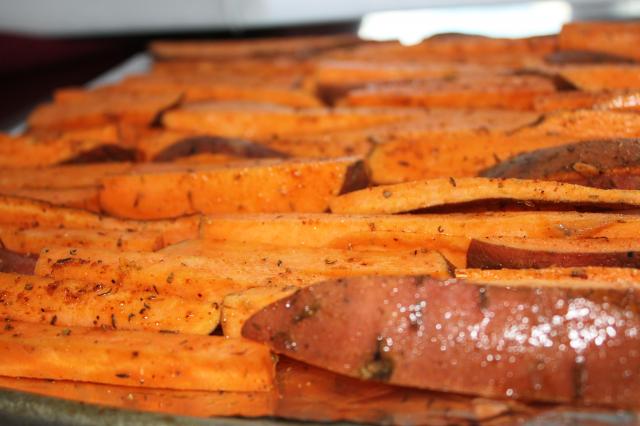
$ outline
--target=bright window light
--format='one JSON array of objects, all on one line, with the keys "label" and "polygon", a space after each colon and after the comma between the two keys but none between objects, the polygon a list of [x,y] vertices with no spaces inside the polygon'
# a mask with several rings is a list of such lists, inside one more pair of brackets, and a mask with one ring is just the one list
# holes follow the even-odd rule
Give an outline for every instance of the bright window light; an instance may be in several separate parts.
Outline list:
[{"label": "bright window light", "polygon": [[415,44],[432,35],[442,33],[466,33],[497,37],[513,38],[556,33],[560,30],[563,24],[571,20],[572,10],[570,3],[566,1],[549,1],[543,2],[496,5],[445,7],[435,7],[430,9],[378,12],[364,15],[358,34],[365,39],[384,41],[385,40],[398,40],[404,44]]}]

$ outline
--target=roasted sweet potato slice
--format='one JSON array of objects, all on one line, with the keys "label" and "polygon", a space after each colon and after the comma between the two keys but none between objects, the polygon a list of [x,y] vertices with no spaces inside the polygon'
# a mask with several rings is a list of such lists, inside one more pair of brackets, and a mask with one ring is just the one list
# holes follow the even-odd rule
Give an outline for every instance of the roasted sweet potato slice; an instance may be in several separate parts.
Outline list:
[{"label": "roasted sweet potato slice", "polygon": [[568,144],[584,140],[622,138],[632,138],[640,136],[640,115],[627,112],[599,111],[584,111],[562,112],[547,116],[538,123],[507,132],[489,131],[480,129],[437,132],[417,138],[411,135],[397,135],[374,148],[368,159],[373,181],[378,184],[392,183],[438,177],[456,177],[475,176],[482,170],[514,155],[543,148]]},{"label": "roasted sweet potato slice", "polygon": [[255,78],[211,76],[193,74],[189,75],[149,75],[130,77],[117,85],[109,87],[108,90],[120,93],[131,93],[149,95],[155,95],[178,92],[183,94],[183,102],[214,101],[237,101],[260,102],[283,105],[300,108],[321,106],[322,102],[312,93],[299,87],[299,76],[291,76],[284,81],[264,80]]},{"label": "roasted sweet potato slice", "polygon": [[416,80],[410,82],[379,85],[371,85],[363,89],[357,89],[350,92],[340,101],[340,105],[351,106],[401,106],[424,107],[469,108],[502,108],[518,110],[532,110],[535,99],[542,94],[552,93],[556,91],[554,84],[547,78],[535,76],[507,76],[493,75],[491,76],[464,76],[444,79]]},{"label": "roasted sweet potato slice", "polygon": [[102,177],[112,174],[121,174],[130,170],[134,166],[130,163],[103,163],[99,164],[68,165],[25,169],[27,168],[17,169],[2,170],[0,176],[0,188],[5,189],[61,189],[76,188],[97,187]]},{"label": "roasted sweet potato slice", "polygon": [[481,172],[481,176],[496,178],[540,179],[565,182],[606,189],[640,189],[640,139],[618,139],[616,140],[595,140],[536,150],[515,156]]},{"label": "roasted sweet potato slice", "polygon": [[[14,320],[64,326],[99,327],[126,330],[143,330],[208,335],[217,327],[220,317],[220,303],[207,303],[197,299],[185,298],[160,292],[155,288],[142,289],[111,282],[102,283],[37,277],[28,275],[0,274],[0,316]],[[58,259],[62,264],[66,259]]]},{"label": "roasted sweet potato slice", "polygon": [[20,198],[0,195],[0,224],[23,228],[55,228],[88,229],[126,231],[149,231],[159,233],[162,237],[162,245],[170,244],[197,237],[200,220],[199,216],[188,216],[169,221],[148,221],[144,222],[123,220],[101,216],[83,210],[54,206],[48,203]]},{"label": "roasted sweet potato slice", "polygon": [[591,22],[573,22],[564,25],[558,37],[558,42],[560,50],[575,50],[582,51],[599,52],[640,61],[640,53],[637,48],[640,41],[640,23],[631,21],[629,22],[613,22],[593,21]]},{"label": "roasted sweet potato slice", "polygon": [[53,205],[76,208],[98,213],[100,210],[98,200],[98,187],[85,187],[83,188],[69,188],[47,189],[27,188],[7,190],[8,189],[0,189],[0,194],[8,195],[23,198],[47,202]]},{"label": "roasted sweet potato slice", "polygon": [[541,112],[551,112],[561,110],[575,110],[584,109],[607,110],[634,111],[640,110],[640,92],[636,91],[591,92],[571,91],[564,91],[551,94],[546,94],[538,97],[535,101],[534,110]]},{"label": "roasted sweet potato slice", "polygon": [[350,34],[340,34],[336,35],[290,37],[282,38],[266,38],[232,41],[155,41],[150,46],[151,52],[160,59],[218,59],[245,58],[282,56],[306,56],[327,49],[356,45],[362,42],[358,37]]},{"label": "roasted sweet potato slice", "polygon": [[519,287],[525,286],[554,287],[554,283],[561,282],[576,288],[585,288],[596,284],[602,287],[623,289],[636,286],[640,283],[640,270],[632,268],[585,266],[587,267],[556,267],[537,269],[459,269],[455,270],[456,277],[470,282],[495,283],[499,285]]},{"label": "roasted sweet potato slice", "polygon": [[110,385],[75,381],[16,378],[0,376],[0,388],[13,390],[102,406],[113,407],[130,410],[188,416],[204,417],[227,416],[258,417],[272,415],[274,410],[274,401],[277,397],[276,392],[253,392],[205,391],[181,390],[148,388],[133,386]]},{"label": "roasted sweet potato slice", "polygon": [[608,239],[604,238],[590,239],[553,239],[507,238],[495,238],[473,239],[470,244],[467,253],[467,268],[496,269],[506,268],[517,269],[545,268],[554,267],[575,267],[592,266],[640,268],[640,245],[637,240],[629,239]]},{"label": "roasted sweet potato slice", "polygon": [[26,228],[4,225],[0,225],[0,243],[6,248],[12,251],[23,254],[38,254],[45,247],[71,247],[80,248],[87,247],[118,251],[154,251],[163,247],[164,243],[163,233],[159,231],[145,230],[136,231],[132,230],[84,229],[62,228]]},{"label": "roasted sweet potato slice", "polygon": [[382,214],[403,213],[424,210],[434,207],[450,205],[450,209],[463,211],[469,203],[480,203],[473,207],[482,210],[492,210],[493,206],[487,202],[493,200],[510,200],[523,203],[522,208],[536,209],[536,203],[540,203],[538,208],[559,209],[564,205],[579,206],[585,209],[630,209],[640,205],[640,191],[624,190],[607,190],[557,182],[519,179],[465,178],[440,178],[367,188],[334,198],[330,204],[332,212],[342,214]]},{"label": "roasted sweet potato slice", "polygon": [[7,321],[0,331],[0,347],[4,356],[0,369],[1,376],[78,381],[140,387],[195,390],[252,391],[267,391],[273,386],[274,364],[268,349],[262,345],[241,339],[227,339],[223,337],[165,333],[56,326]]},{"label": "roasted sweet potato slice", "polygon": [[640,89],[640,65],[623,64],[592,65],[570,66],[563,67],[558,71],[560,76],[575,86],[580,90],[595,92],[611,90]]},{"label": "roasted sweet potato slice", "polygon": [[198,213],[253,212],[286,212],[290,211],[321,212],[327,209],[329,200],[345,190],[366,186],[368,180],[363,163],[353,156],[329,160],[290,161],[286,162],[270,161],[230,164],[226,166],[213,166],[205,165],[179,166],[165,172],[147,173],[142,172],[116,176],[104,177],[99,196],[101,209],[115,216],[128,218],[145,219],[169,218]]},{"label": "roasted sweet potato slice", "polygon": [[166,127],[173,130],[205,132],[219,137],[262,138],[290,134],[307,134],[320,132],[353,129],[405,120],[421,115],[421,112],[408,109],[386,108],[338,108],[334,109],[320,108],[297,109],[274,105],[226,102],[216,103],[197,103],[186,105],[163,115],[163,122]]},{"label": "roasted sweet potato slice", "polygon": [[165,110],[178,104],[181,97],[181,92],[167,93],[156,95],[140,95],[97,91],[93,93],[89,92],[85,95],[69,98],[62,102],[41,105],[34,110],[28,119],[29,127],[35,129],[69,129],[96,126],[122,122],[144,126],[149,125]]},{"label": "roasted sweet potato slice", "polygon": [[[112,125],[83,129],[75,129],[62,132],[57,131],[49,132],[40,132],[25,134],[18,136],[0,135],[0,167],[4,169],[17,169],[47,166],[67,162],[73,162],[83,158],[87,162],[102,162],[114,160],[112,155],[130,157],[133,151],[119,145],[119,137],[117,129]],[[85,158],[91,153],[93,158]],[[99,156],[101,150],[103,155]]]},{"label": "roasted sweet potato slice", "polygon": [[[531,400],[636,406],[638,358],[633,356],[637,347],[636,328],[640,326],[640,318],[633,308],[638,298],[637,283],[623,288],[588,281],[580,289],[558,280],[553,286],[509,286],[450,280],[444,282],[419,277],[355,278],[329,281],[305,288],[267,307],[248,320],[242,331],[244,336],[267,344],[279,353],[353,377],[424,388],[494,397],[502,396]],[[328,342],[350,342],[339,352]],[[619,364],[620,357],[626,357],[627,363]],[[604,323],[601,318],[612,318]]]}]

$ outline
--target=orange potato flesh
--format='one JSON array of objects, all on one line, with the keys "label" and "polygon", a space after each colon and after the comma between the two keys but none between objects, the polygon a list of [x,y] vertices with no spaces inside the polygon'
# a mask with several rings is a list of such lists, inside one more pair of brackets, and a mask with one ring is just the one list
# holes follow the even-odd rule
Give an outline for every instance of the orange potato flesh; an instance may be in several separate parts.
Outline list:
[{"label": "orange potato flesh", "polygon": [[220,316],[219,303],[206,303],[193,299],[188,299],[165,294],[152,288],[143,290],[111,282],[99,283],[36,277],[27,275],[7,274],[0,273],[0,316],[14,320],[63,326],[96,327],[103,327],[121,330],[138,330],[172,332],[208,335],[218,326]]},{"label": "orange potato flesh", "polygon": [[591,205],[596,207],[609,205],[613,207],[622,206],[629,208],[640,205],[640,191],[626,190],[602,189],[556,182],[521,179],[455,178],[441,178],[373,187],[345,194],[333,199],[330,204],[332,212],[340,214],[387,214],[409,212],[436,206],[451,205],[476,201],[500,199],[551,203],[551,206],[564,204]]},{"label": "orange potato flesh", "polygon": [[84,164],[70,165],[25,169],[17,169],[3,170],[0,174],[0,188],[5,189],[66,189],[75,188],[94,187],[98,186],[102,177],[111,174],[118,174],[125,173],[134,166],[130,163],[99,163],[97,164]]},{"label": "orange potato flesh", "polygon": [[640,24],[632,21],[628,22],[614,22],[592,21],[590,22],[574,22],[565,24],[562,29],[558,37],[558,42],[560,49],[565,50],[590,51],[606,53],[625,58],[640,60],[640,53],[637,48],[640,41]]},{"label": "orange potato flesh", "polygon": [[43,248],[55,246],[60,247],[74,247],[78,248],[89,247],[96,249],[106,249],[118,251],[154,251],[160,249],[164,244],[163,235],[156,231],[142,231],[83,229],[63,228],[23,228],[12,226],[0,225],[0,241],[5,248],[14,252],[28,254],[38,254]]},{"label": "orange potato flesh", "polygon": [[10,321],[0,331],[0,349],[3,354],[3,361],[0,367],[0,375],[4,376],[78,381],[150,388],[223,391],[267,391],[273,386],[274,363],[267,347],[241,339],[227,339],[223,337],[86,328],[80,327],[61,327]]},{"label": "orange potato flesh", "polygon": [[559,75],[574,85],[580,90],[591,92],[597,92],[613,90],[640,89],[640,66],[636,65],[620,64],[608,65],[592,65],[572,66],[562,67],[559,71]]},{"label": "orange potato flesh", "polygon": [[98,200],[98,187],[86,187],[84,188],[41,189],[33,189],[29,188],[8,190],[4,189],[0,189],[0,193],[17,197],[47,202],[53,205],[76,208],[92,212],[99,213],[100,211]]},{"label": "orange potato flesh", "polygon": [[291,161],[287,162],[267,161],[232,164],[225,166],[177,166],[175,172],[137,173],[105,177],[99,196],[101,209],[115,216],[136,219],[156,219],[177,217],[197,213],[262,212],[286,212],[290,211],[319,212],[326,210],[330,199],[339,193],[356,177],[356,185],[362,188],[362,165],[355,156],[328,160]]}]

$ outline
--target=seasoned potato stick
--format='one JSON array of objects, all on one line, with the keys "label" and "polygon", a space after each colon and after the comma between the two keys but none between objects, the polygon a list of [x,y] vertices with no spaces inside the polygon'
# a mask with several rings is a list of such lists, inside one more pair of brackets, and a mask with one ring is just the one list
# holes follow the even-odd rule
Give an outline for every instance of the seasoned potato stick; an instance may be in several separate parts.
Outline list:
[{"label": "seasoned potato stick", "polygon": [[87,229],[57,228],[24,228],[0,225],[0,243],[7,249],[18,253],[31,254],[38,254],[44,247],[74,247],[78,248],[89,247],[96,249],[105,249],[117,251],[154,251],[159,249],[164,245],[162,233],[157,231],[142,231]]},{"label": "seasoned potato stick", "polygon": [[17,169],[3,170],[0,174],[0,188],[5,189],[65,189],[74,188],[97,187],[104,176],[112,174],[120,174],[128,172],[134,166],[130,163],[123,162],[121,163],[111,163],[81,164],[25,169]]},{"label": "seasoned potato stick", "polygon": [[17,197],[47,202],[53,205],[76,208],[96,213],[100,211],[98,200],[98,187],[86,187],[84,188],[71,188],[49,189],[36,189],[28,188],[8,190],[4,189],[0,189],[0,193]]},{"label": "seasoned potato stick", "polygon": [[201,417],[224,416],[258,417],[271,415],[274,410],[273,406],[277,395],[273,392],[254,392],[204,391],[161,389],[127,386],[111,385],[72,381],[17,378],[0,376],[0,388],[8,389],[84,403],[139,411]]},{"label": "seasoned potato stick", "polygon": [[376,246],[389,246],[407,239],[413,243],[413,247],[421,247],[420,240],[437,236],[469,238],[497,237],[566,238],[628,238],[640,230],[640,218],[630,214],[558,212],[490,212],[486,213],[473,213],[414,215],[341,215],[337,214],[225,215],[208,217],[201,225],[201,239],[224,242],[272,244],[287,247],[325,247],[342,248]]},{"label": "seasoned potato stick", "polygon": [[3,361],[0,366],[0,376],[78,381],[150,388],[221,391],[267,391],[272,387],[274,374],[274,362],[268,349],[262,345],[241,339],[228,339],[224,337],[87,328],[79,327],[65,327],[9,321],[0,330],[0,350],[3,354]]},{"label": "seasoned potato stick", "polygon": [[640,41],[640,24],[636,22],[612,22],[593,21],[589,22],[572,22],[564,25],[558,37],[559,48],[563,50],[601,52],[619,57],[633,59],[640,62],[640,53],[637,48]]},{"label": "seasoned potato stick", "polygon": [[100,196],[100,205],[102,210],[118,217],[141,219],[155,219],[176,217],[197,213],[264,212],[321,212],[326,210],[330,199],[347,189],[367,186],[367,177],[363,164],[355,156],[328,160],[289,161],[285,162],[271,161],[231,164],[227,166],[177,166],[175,171],[148,173],[143,172],[104,178]]},{"label": "seasoned potato stick", "polygon": [[39,227],[48,228],[95,229],[101,230],[140,231],[148,231],[161,233],[163,240],[163,244],[169,244],[193,238],[197,235],[200,221],[199,216],[188,216],[169,221],[148,221],[144,222],[118,219],[102,216],[82,210],[56,206],[44,202],[0,195],[0,224],[24,228],[35,228]]},{"label": "seasoned potato stick", "polygon": [[[535,208],[535,204],[539,203],[552,209],[562,205],[577,206],[600,209],[608,207],[614,209],[630,209],[640,205],[640,191],[626,190],[602,189],[557,182],[520,179],[463,178],[440,178],[434,179],[373,187],[349,193],[333,199],[330,204],[332,212],[342,214],[386,214],[410,212],[433,207],[451,205],[451,209],[464,211],[464,203],[498,200],[510,200],[526,202],[523,207]],[[484,205],[480,204],[479,209],[491,210],[491,204]]]},{"label": "seasoned potato stick", "polygon": [[609,64],[599,65],[587,65],[562,67],[558,72],[560,76],[575,86],[580,90],[590,92],[597,92],[613,90],[636,89],[640,89],[640,65],[622,64]]},{"label": "seasoned potato stick", "polygon": [[94,327],[105,327],[122,330],[143,330],[208,335],[217,327],[220,317],[219,303],[209,303],[162,293],[153,288],[142,290],[111,282],[101,283],[66,280],[0,273],[0,316],[20,321],[67,326]]}]

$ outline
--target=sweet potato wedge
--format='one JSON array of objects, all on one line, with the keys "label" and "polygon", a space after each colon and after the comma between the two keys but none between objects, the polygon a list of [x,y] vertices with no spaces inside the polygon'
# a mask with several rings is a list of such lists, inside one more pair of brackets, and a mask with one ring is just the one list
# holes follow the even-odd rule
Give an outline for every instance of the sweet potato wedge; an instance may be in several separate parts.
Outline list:
[{"label": "sweet potato wedge", "polygon": [[14,390],[61,399],[97,405],[139,411],[187,416],[204,417],[231,416],[256,417],[272,415],[274,411],[274,401],[277,396],[275,392],[253,392],[205,391],[162,389],[68,381],[4,377],[0,375],[0,388]]},{"label": "sweet potato wedge", "polygon": [[556,92],[554,84],[548,78],[533,76],[508,76],[492,75],[490,76],[465,76],[443,79],[436,79],[416,80],[405,83],[400,83],[373,85],[351,91],[338,103],[344,106],[396,106],[462,108],[503,108],[517,110],[531,110],[537,96]]},{"label": "sweet potato wedge", "polygon": [[507,132],[494,131],[490,132],[482,129],[449,131],[433,133],[429,136],[417,138],[410,136],[401,135],[376,146],[372,151],[368,159],[372,180],[376,183],[380,184],[449,176],[458,177],[475,176],[482,170],[520,153],[586,140],[599,139],[634,138],[640,136],[640,115],[627,112],[601,111],[583,111],[561,112],[547,116],[540,122]]},{"label": "sweet potato wedge", "polygon": [[273,386],[274,364],[271,355],[266,347],[243,339],[227,339],[223,337],[101,329],[77,327],[65,327],[9,321],[0,330],[0,347],[4,356],[0,371],[1,376],[78,381],[140,387],[195,390],[250,391],[267,391]]},{"label": "sweet potato wedge", "polygon": [[274,105],[225,102],[201,103],[186,105],[176,110],[170,111],[163,115],[163,124],[171,130],[204,132],[221,137],[258,138],[273,137],[271,135],[306,134],[329,131],[356,129],[374,125],[401,121],[420,115],[420,112],[408,109],[378,108],[339,108],[335,109],[317,108],[297,109]]},{"label": "sweet potato wedge", "polygon": [[0,316],[14,320],[63,326],[96,327],[104,327],[121,330],[140,330],[209,335],[217,327],[220,317],[219,303],[204,303],[199,300],[180,297],[157,291],[153,288],[146,289],[134,288],[111,282],[101,283],[36,277],[28,275],[6,274],[0,273]]},{"label": "sweet potato wedge", "polygon": [[596,92],[612,90],[619,90],[640,89],[640,65],[623,64],[608,64],[606,65],[592,65],[570,66],[563,67],[558,71],[560,76],[569,82],[580,90],[590,92]]},{"label": "sweet potato wedge", "polygon": [[27,168],[17,169],[2,170],[0,176],[0,189],[61,189],[95,187],[98,186],[102,177],[112,174],[120,174],[128,172],[132,167],[132,163],[109,163],[70,165],[25,169]]},{"label": "sweet potato wedge", "polygon": [[[329,281],[299,290],[291,296],[276,302],[253,316],[243,327],[243,336],[265,343],[279,353],[350,376],[443,391],[529,400],[636,406],[638,359],[635,355],[638,339],[634,331],[640,324],[640,317],[632,307],[637,301],[637,284],[622,288],[587,282],[581,289],[560,281],[549,287],[523,286],[518,287],[451,280],[443,282],[423,277],[400,277],[378,278],[365,277]],[[350,342],[338,352],[328,342]],[[627,363],[619,363],[620,357],[626,357]]]},{"label": "sweet potato wedge", "polygon": [[200,133],[150,129],[128,128],[126,136],[136,148],[139,154],[139,160],[146,161],[166,162],[196,155],[207,154],[225,155],[237,161],[248,158],[256,159],[261,158],[285,158],[287,154],[270,148],[259,143],[240,139],[211,136]]},{"label": "sweet potato wedge", "polygon": [[454,211],[465,211],[465,207],[475,202],[480,204],[473,207],[483,210],[492,210],[492,205],[488,202],[494,200],[511,200],[522,203],[523,208],[536,209],[536,203],[540,203],[541,208],[561,209],[563,205],[578,206],[587,210],[616,209],[631,209],[640,205],[640,191],[626,190],[602,189],[557,182],[519,179],[465,178],[441,178],[372,187],[348,193],[335,198],[330,203],[332,212],[342,214],[384,214],[403,213],[426,210],[433,207],[447,206]]},{"label": "sweet potato wedge", "polygon": [[0,189],[0,194],[47,202],[53,205],[76,208],[92,212],[99,213],[100,211],[98,200],[98,187],[85,187],[83,188],[68,188],[46,189],[39,189],[27,188],[7,190],[8,189]]},{"label": "sweet potato wedge", "polygon": [[606,287],[623,289],[638,285],[640,281],[640,273],[639,269],[629,268],[587,266],[585,267],[557,267],[537,269],[456,269],[456,277],[470,282],[495,283],[499,285],[519,287],[525,286],[554,287],[554,283],[561,282],[576,288],[587,287],[596,283],[602,287]]},{"label": "sweet potato wedge", "polygon": [[92,127],[85,129],[76,129],[64,131],[42,132],[23,134],[18,136],[0,135],[0,168],[5,169],[16,169],[47,166],[61,163],[82,161],[87,162],[126,161],[133,156],[133,152],[125,147],[120,146],[117,129],[111,125]]},{"label": "sweet potato wedge", "polygon": [[558,267],[572,267],[595,266],[636,268],[640,267],[640,244],[635,239],[548,239],[514,238],[486,238],[472,240],[467,251],[467,268],[496,269],[506,268],[515,269],[524,269]]},{"label": "sweet potato wedge", "polygon": [[574,22],[565,24],[562,29],[558,37],[558,45],[561,50],[570,50],[600,52],[634,60],[640,61],[640,53],[637,48],[640,38],[640,24],[632,21],[628,22],[613,22],[594,21],[590,22]]},{"label": "sweet potato wedge", "polygon": [[99,194],[100,208],[111,215],[125,218],[146,219],[172,218],[197,213],[256,212],[286,212],[290,211],[321,212],[327,209],[329,200],[345,190],[365,187],[368,181],[363,163],[353,156],[327,160],[291,161],[285,162],[271,161],[231,164],[224,166],[195,165],[189,166],[176,166],[174,171],[151,173],[135,173],[124,175],[105,177]]},{"label": "sweet potato wedge", "polygon": [[[481,238],[485,237],[572,238],[628,238],[636,233],[640,224],[640,220],[635,215],[604,213],[544,212],[492,212],[486,213],[411,215],[369,215],[308,214],[304,215],[289,214],[273,215],[226,215],[212,216],[203,221],[201,228],[201,238],[210,241],[270,244],[287,247],[329,247],[338,248],[361,247],[403,247],[403,242],[409,242],[408,247],[418,248],[427,245],[429,238],[444,237]],[[431,249],[438,250],[436,244]]]},{"label": "sweet potato wedge", "polygon": [[537,97],[534,103],[534,110],[541,112],[551,112],[561,110],[575,110],[584,109],[607,110],[634,111],[640,110],[640,92],[635,90],[631,91],[595,92],[568,91],[545,95]]},{"label": "sweet potato wedge", "polygon": [[363,42],[357,37],[350,34],[340,34],[336,35],[288,37],[284,38],[266,38],[232,41],[173,41],[163,40],[153,42],[150,46],[151,52],[160,59],[220,59],[245,58],[282,56],[306,56],[327,49],[357,45]]},{"label": "sweet potato wedge", "polygon": [[481,172],[481,176],[495,178],[542,179],[553,181],[565,182],[606,189],[640,189],[640,139],[618,139],[616,140],[594,140],[541,149],[517,155]]},{"label": "sweet potato wedge", "polygon": [[24,228],[53,228],[88,229],[120,231],[147,231],[159,233],[162,237],[162,245],[170,244],[197,237],[200,220],[199,216],[189,216],[170,221],[148,221],[144,222],[123,220],[100,216],[90,212],[63,207],[53,206],[48,203],[20,198],[0,195],[0,225]]},{"label": "sweet potato wedge", "polygon": [[302,108],[318,107],[323,104],[314,94],[299,87],[298,77],[294,75],[283,82],[245,78],[196,75],[192,74],[183,76],[150,75],[130,77],[117,85],[109,88],[112,92],[151,95],[177,92],[182,93],[184,102],[216,101],[236,101],[259,102]]},{"label": "sweet potato wedge", "polygon": [[160,249],[165,243],[161,232],[148,230],[140,231],[114,230],[58,228],[24,228],[12,226],[0,225],[0,243],[9,250],[23,254],[38,254],[45,247],[74,247],[78,248],[87,247],[119,251],[154,251]]},{"label": "sweet potato wedge", "polygon": [[34,110],[28,118],[28,126],[33,129],[70,129],[103,125],[122,122],[144,126],[152,124],[162,112],[177,105],[181,98],[181,93],[177,92],[154,95],[143,95],[115,93],[97,91],[92,93],[88,92],[85,96],[68,99],[67,101],[41,105]]}]

